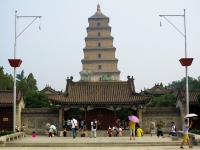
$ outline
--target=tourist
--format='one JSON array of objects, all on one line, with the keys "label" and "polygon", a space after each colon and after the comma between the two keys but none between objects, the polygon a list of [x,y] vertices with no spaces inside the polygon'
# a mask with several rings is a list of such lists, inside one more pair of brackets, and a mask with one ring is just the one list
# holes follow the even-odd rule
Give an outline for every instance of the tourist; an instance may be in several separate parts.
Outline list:
[{"label": "tourist", "polygon": [[139,137],[143,136],[143,131],[141,127],[140,126],[139,124],[136,130],[136,136]]},{"label": "tourist", "polygon": [[67,135],[67,130],[68,129],[64,128],[63,133],[63,137],[66,137]]},{"label": "tourist", "polygon": [[120,124],[121,126],[120,119],[117,119],[115,123],[116,123],[115,128],[116,132],[115,136],[118,136],[119,132]]},{"label": "tourist", "polygon": [[118,132],[118,136],[121,137],[122,137],[122,127],[119,127]]},{"label": "tourist", "polygon": [[130,133],[130,140],[133,140],[131,139],[135,140],[135,123],[133,121],[129,121],[129,125]]},{"label": "tourist", "polygon": [[156,133],[156,129],[155,122],[151,122],[150,127],[150,132],[151,136]]},{"label": "tourist", "polygon": [[96,138],[97,124],[97,120],[95,118],[92,122],[91,120],[91,137],[92,137]]},{"label": "tourist", "polygon": [[169,135],[174,136],[178,135],[176,133],[176,127],[174,122],[171,122],[171,129]]},{"label": "tourist", "polygon": [[183,140],[181,144],[180,148],[184,149],[183,145],[187,142],[187,143],[189,146],[189,148],[192,148],[192,144],[191,143],[188,135],[188,131],[192,124],[192,121],[190,125],[189,123],[189,119],[187,117],[184,122],[183,129]]},{"label": "tourist", "polygon": [[36,132],[34,130],[32,133],[32,138],[36,138]]},{"label": "tourist", "polygon": [[110,138],[112,135],[112,128],[109,126],[107,130],[107,133]]},{"label": "tourist", "polygon": [[75,139],[77,135],[78,126],[78,122],[77,121],[73,116],[71,122],[71,127],[73,139]]},{"label": "tourist", "polygon": [[156,125],[157,127],[157,137],[158,137],[162,136],[163,138],[163,130],[162,132],[163,122],[162,121],[158,121],[160,122]]},{"label": "tourist", "polygon": [[53,137],[53,128],[49,128],[49,137]]},{"label": "tourist", "polygon": [[16,125],[15,130],[16,132],[20,132],[20,128],[17,126]]},{"label": "tourist", "polygon": [[81,129],[81,137],[87,137],[88,136],[87,131],[87,127],[85,126],[84,126],[82,131]]},{"label": "tourist", "polygon": [[25,132],[25,124],[23,124],[22,123],[21,132]]}]

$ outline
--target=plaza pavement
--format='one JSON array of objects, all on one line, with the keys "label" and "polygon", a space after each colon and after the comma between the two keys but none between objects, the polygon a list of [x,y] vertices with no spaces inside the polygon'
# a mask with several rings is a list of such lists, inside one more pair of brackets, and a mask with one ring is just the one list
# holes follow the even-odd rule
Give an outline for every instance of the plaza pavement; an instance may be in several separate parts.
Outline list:
[{"label": "plaza pavement", "polygon": [[[139,146],[129,147],[131,146],[127,147],[118,147],[112,146],[114,147],[38,147],[37,146],[37,150],[180,150],[179,146]],[[36,148],[34,147],[1,147],[0,149],[3,150],[35,150]],[[194,148],[190,149],[191,150],[200,150],[200,147],[192,147]],[[189,150],[189,148],[187,147],[185,147],[185,150]]]},{"label": "plaza pavement", "polygon": [[[99,137],[95,138],[83,137],[76,137],[78,138],[74,139],[71,137],[54,137],[50,138],[46,136],[37,136],[36,138],[32,138],[29,134],[25,138],[21,138],[17,140],[11,141],[6,143],[5,147],[0,147],[0,150],[35,150],[37,147],[37,150],[179,150],[180,148],[181,139],[172,140],[172,138],[168,136],[166,136],[163,138],[159,138],[155,135],[151,137],[150,135],[146,134],[146,135],[140,138],[136,137],[136,140],[131,140],[130,142],[129,137]],[[194,146],[193,149],[196,150],[200,150],[200,146]],[[189,149],[188,146],[183,146],[186,148],[184,149]]]},{"label": "plaza pavement", "polygon": [[[36,138],[32,138],[30,135],[23,138],[6,143],[5,147],[1,147],[2,150],[9,150],[18,149],[23,150],[27,149],[28,150],[32,150],[35,146],[39,150],[43,150],[43,149],[48,147],[49,150],[64,150],[64,148],[69,150],[73,149],[86,150],[84,149],[91,150],[97,150],[101,149],[110,150],[115,150],[113,149],[119,150],[123,149],[124,150],[135,149],[144,150],[142,149],[148,150],[155,149],[153,150],[169,149],[167,150],[174,149],[181,149],[179,148],[181,141],[181,139],[172,140],[171,137],[166,136],[165,138],[154,136],[146,135],[142,137],[136,137],[136,140],[131,140],[130,142],[129,137],[99,137],[95,138],[83,137],[76,137],[78,138],[74,139],[71,137],[54,137],[50,138],[46,136],[37,136]],[[193,150],[194,149],[198,149],[200,150],[200,146],[194,146]],[[184,148],[188,148],[188,146],[186,147]]]}]

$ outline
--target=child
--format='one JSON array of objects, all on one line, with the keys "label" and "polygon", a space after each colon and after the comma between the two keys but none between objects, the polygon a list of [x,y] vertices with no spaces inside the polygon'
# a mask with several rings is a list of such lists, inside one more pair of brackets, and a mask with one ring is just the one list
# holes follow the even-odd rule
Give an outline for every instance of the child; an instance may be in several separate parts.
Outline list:
[{"label": "child", "polygon": [[136,131],[136,136],[139,137],[143,136],[143,131],[138,124],[138,127]]},{"label": "child", "polygon": [[66,127],[63,132],[63,136],[66,137],[67,136],[67,132]]},{"label": "child", "polygon": [[112,130],[110,126],[109,127],[107,131],[108,136],[111,137],[112,135]]},{"label": "child", "polygon": [[34,130],[32,133],[32,138],[36,138],[36,132]]}]

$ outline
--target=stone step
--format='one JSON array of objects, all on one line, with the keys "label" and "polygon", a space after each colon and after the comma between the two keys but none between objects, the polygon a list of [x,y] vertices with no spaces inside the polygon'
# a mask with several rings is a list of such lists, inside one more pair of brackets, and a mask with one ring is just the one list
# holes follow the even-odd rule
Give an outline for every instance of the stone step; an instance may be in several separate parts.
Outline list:
[{"label": "stone step", "polygon": [[134,146],[179,146],[181,142],[181,139],[175,140],[175,141],[169,137],[160,138],[148,136],[140,137],[142,138],[137,138],[134,140],[129,140],[129,137],[99,137],[95,138],[83,137],[78,137],[74,139],[71,137],[53,137],[51,138],[43,136],[39,136],[35,138],[33,138],[30,136],[21,139],[9,142],[7,142],[5,146],[8,147],[111,147],[111,146],[115,147]]},{"label": "stone step", "polygon": [[136,142],[132,143],[36,143],[8,143],[4,146],[9,147],[122,147],[139,146],[171,146],[180,146],[180,142],[153,142],[155,143],[149,142],[145,142],[143,143],[139,142]]}]

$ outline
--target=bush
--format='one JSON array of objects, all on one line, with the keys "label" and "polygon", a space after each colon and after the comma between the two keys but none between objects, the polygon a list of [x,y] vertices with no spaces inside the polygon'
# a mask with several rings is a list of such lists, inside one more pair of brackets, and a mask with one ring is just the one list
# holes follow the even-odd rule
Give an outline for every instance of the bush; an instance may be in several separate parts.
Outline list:
[{"label": "bush", "polygon": [[0,136],[9,135],[7,134],[12,134],[14,132],[12,131],[0,131]]},{"label": "bush", "polygon": [[190,129],[189,132],[200,135],[200,130],[196,129]]}]

